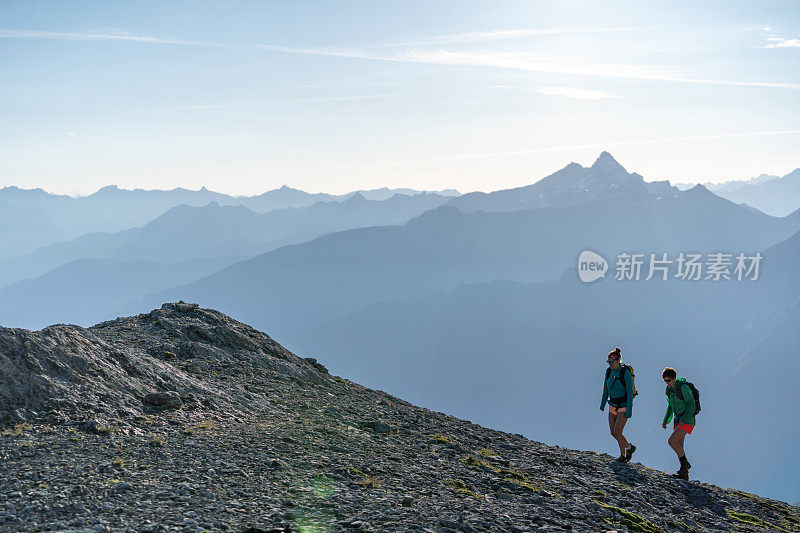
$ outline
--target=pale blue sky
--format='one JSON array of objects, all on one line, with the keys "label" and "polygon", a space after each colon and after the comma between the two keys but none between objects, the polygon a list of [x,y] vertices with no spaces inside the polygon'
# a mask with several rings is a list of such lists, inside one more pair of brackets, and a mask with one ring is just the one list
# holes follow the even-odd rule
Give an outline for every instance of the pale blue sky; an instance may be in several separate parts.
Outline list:
[{"label": "pale blue sky", "polygon": [[679,181],[718,181],[767,173],[784,174],[800,166],[800,3],[796,1],[654,2],[487,1],[321,2],[40,2],[0,2],[0,184],[44,188],[53,192],[86,193],[111,183],[127,188],[206,187],[233,194],[253,194],[285,184],[313,191],[337,192],[383,186],[492,190],[531,183],[572,161],[588,165],[604,149],[645,178]]}]

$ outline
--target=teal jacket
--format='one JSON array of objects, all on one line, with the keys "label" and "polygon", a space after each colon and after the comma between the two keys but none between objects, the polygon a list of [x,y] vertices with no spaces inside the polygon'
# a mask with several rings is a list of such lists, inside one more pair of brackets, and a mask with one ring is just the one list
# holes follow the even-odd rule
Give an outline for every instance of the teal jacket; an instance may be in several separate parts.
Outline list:
[{"label": "teal jacket", "polygon": [[618,369],[610,371],[608,379],[604,379],[603,390],[600,409],[603,410],[607,402],[612,398],[619,398],[627,395],[626,405],[625,403],[626,411],[625,412],[626,418],[631,418],[632,414],[633,398],[633,385],[630,372],[626,370],[624,374],[624,385],[620,377],[620,372],[623,370],[621,365]]},{"label": "teal jacket", "polygon": [[[695,425],[695,400],[691,390],[685,378],[679,377],[676,381],[674,388],[667,386],[666,394],[667,400],[667,409],[663,421],[665,423],[669,423],[674,415],[679,424]],[[683,399],[677,394],[677,388],[680,388]]]}]

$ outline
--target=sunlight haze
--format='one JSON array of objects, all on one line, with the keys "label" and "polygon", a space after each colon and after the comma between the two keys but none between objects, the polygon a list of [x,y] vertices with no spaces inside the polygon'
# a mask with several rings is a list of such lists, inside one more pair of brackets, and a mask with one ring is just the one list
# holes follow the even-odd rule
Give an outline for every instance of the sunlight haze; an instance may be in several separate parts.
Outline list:
[{"label": "sunlight haze", "polygon": [[86,195],[109,183],[125,188],[207,188],[231,194],[257,194],[284,184],[310,191],[337,193],[384,186],[487,191],[529,184],[574,161],[589,166],[601,150],[609,150],[626,168],[652,180],[715,182],[750,178],[763,173],[783,175],[800,165],[800,42],[800,8],[796,2],[739,3],[649,2],[561,2],[556,5],[526,2],[368,2],[328,3],[203,2],[65,3],[33,1],[0,3],[0,89],[4,119],[0,124],[0,184]]}]

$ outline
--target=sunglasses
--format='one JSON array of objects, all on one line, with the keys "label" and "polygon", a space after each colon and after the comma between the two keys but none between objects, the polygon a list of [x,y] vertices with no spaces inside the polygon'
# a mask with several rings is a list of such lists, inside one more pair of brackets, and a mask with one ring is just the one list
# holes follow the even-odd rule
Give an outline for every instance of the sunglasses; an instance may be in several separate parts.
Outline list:
[{"label": "sunglasses", "polygon": [[664,382],[668,384],[672,382],[673,381],[675,380],[673,379],[664,379]]},{"label": "sunglasses", "polygon": [[609,365],[613,364],[619,360],[617,359],[608,359],[607,362]]}]

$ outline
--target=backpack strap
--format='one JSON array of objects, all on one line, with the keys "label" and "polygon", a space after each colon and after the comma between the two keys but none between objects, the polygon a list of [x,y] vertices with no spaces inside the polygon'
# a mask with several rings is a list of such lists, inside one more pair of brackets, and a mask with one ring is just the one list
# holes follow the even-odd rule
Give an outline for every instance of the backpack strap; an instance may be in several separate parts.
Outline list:
[{"label": "backpack strap", "polygon": [[677,394],[681,401],[685,401],[682,391],[682,385],[684,385],[684,383],[680,383],[680,384],[676,382],[676,386],[674,390],[675,390]]},{"label": "backpack strap", "polygon": [[620,374],[618,378],[621,383],[626,390],[626,394],[627,393],[627,389],[624,378],[624,374],[626,370],[630,372],[629,368],[625,364],[621,364],[620,367]]}]

